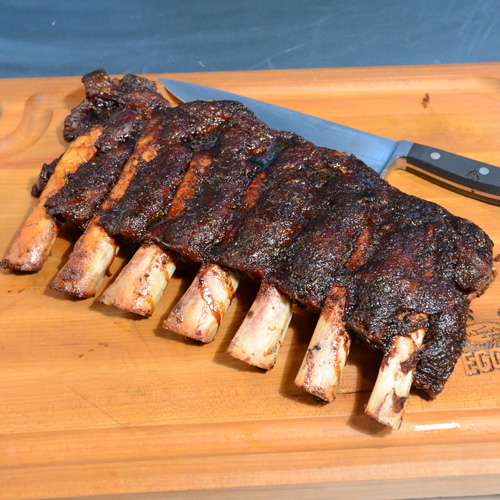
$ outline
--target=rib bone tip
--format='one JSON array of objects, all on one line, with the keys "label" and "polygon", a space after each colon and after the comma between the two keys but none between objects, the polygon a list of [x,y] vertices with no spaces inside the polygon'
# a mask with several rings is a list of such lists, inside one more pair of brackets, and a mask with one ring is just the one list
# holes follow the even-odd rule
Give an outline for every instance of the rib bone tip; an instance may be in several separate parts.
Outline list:
[{"label": "rib bone tip", "polygon": [[274,367],[280,348],[292,317],[292,305],[288,297],[272,286],[263,282],[251,308],[231,342],[227,350],[228,354],[235,358],[267,371]]},{"label": "rib bone tip", "polygon": [[325,402],[333,402],[336,398],[336,393],[349,351],[351,340],[344,326],[343,319],[345,304],[345,290],[340,287],[334,287],[326,299],[304,359],[295,380],[295,385]]},{"label": "rib bone tip", "polygon": [[[365,413],[375,420],[394,429],[400,428],[405,408],[405,404],[409,395],[413,379],[414,368],[409,370],[405,367],[412,358],[414,353],[421,347],[425,334],[425,328],[419,328],[407,336],[401,335],[395,337],[389,350],[384,356],[374,388],[365,409]],[[425,319],[426,315],[415,315],[414,320]]]},{"label": "rib bone tip", "polygon": [[233,298],[239,283],[238,279],[234,272],[226,270],[214,264],[201,267],[189,288],[174,308],[167,319],[163,323],[164,328],[176,333],[204,343],[209,343],[213,341],[222,320]]}]

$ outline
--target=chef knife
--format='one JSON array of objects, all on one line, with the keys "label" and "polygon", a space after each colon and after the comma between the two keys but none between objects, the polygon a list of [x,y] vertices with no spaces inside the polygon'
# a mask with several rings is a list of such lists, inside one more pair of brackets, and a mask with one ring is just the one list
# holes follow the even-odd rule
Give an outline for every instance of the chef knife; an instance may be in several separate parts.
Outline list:
[{"label": "chef knife", "polygon": [[292,131],[317,145],[353,154],[385,178],[393,168],[403,168],[429,180],[460,193],[483,201],[500,205],[500,168],[435,148],[404,140],[396,141],[278,106],[221,90],[182,81],[159,78],[167,90],[179,100],[184,102],[198,100],[231,100],[241,102],[253,111],[258,118],[274,129]]}]

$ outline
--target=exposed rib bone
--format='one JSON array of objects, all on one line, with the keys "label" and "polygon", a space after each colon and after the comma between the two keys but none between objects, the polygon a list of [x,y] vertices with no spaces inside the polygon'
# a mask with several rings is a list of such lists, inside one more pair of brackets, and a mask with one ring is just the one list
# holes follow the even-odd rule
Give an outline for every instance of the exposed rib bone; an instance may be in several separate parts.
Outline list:
[{"label": "exposed rib bone", "polygon": [[295,380],[295,385],[327,402],[332,402],[335,398],[339,381],[348,356],[351,340],[343,324],[343,315],[346,301],[345,296],[345,289],[341,287],[334,287],[326,299],[303,362]]},{"label": "exposed rib bone", "polygon": [[71,255],[70,261],[66,264],[56,276],[54,280],[51,284],[51,288],[68,293],[77,297],[84,298],[95,295],[108,269],[117,253],[119,248],[115,239],[107,234],[99,225],[91,224],[76,243]]},{"label": "exposed rib bone", "polygon": [[112,285],[106,289],[99,301],[105,304],[114,306],[126,311],[143,316],[151,315],[176,267],[175,261],[171,256],[156,245],[141,246],[129,262],[120,273]]},{"label": "exposed rib bone", "polygon": [[213,341],[223,317],[229,306],[239,284],[239,280],[235,274],[216,265],[211,264],[206,266],[202,266],[192,284],[175,307],[163,325],[167,329],[177,333],[205,343]]},{"label": "exposed rib bone", "polygon": [[[346,301],[346,288],[334,286],[325,300],[320,316],[301,367],[296,377],[295,384],[317,397],[327,402],[332,402],[335,398],[338,385],[346,362],[350,347],[351,339],[344,326],[343,317]],[[353,271],[358,267],[364,264],[366,249],[370,241],[370,232],[369,228],[364,228],[354,245],[354,249],[347,262],[348,267]]]},{"label": "exposed rib bone", "polygon": [[425,333],[425,328],[419,328],[407,336],[400,335],[394,338],[391,348],[385,355],[371,396],[365,409],[365,413],[379,422],[398,430],[401,424],[406,400],[408,398],[413,379],[413,375],[416,363],[413,359],[414,354],[422,345]]},{"label": "exposed rib bone", "polygon": [[[107,234],[105,230],[98,225],[100,215],[96,214],[83,234],[76,243],[67,263],[58,273],[50,286],[55,290],[82,298],[86,298],[94,296],[102,282],[103,278],[119,249],[117,241]],[[109,207],[124,194],[135,172],[137,164],[142,160],[149,161],[155,157],[157,153],[158,145],[154,140],[153,134],[146,134],[137,141],[134,151],[124,167],[118,180],[101,207],[105,209]]]},{"label": "exposed rib bone", "polygon": [[85,134],[78,137],[69,145],[68,149],[61,158],[33,210],[9,250],[5,258],[2,262],[3,267],[16,270],[32,272],[40,270],[48,257],[52,246],[58,234],[58,227],[51,216],[45,211],[44,203],[66,183],[67,175],[76,171],[80,165],[90,160],[96,151],[95,143],[102,132],[103,127],[95,127]]},{"label": "exposed rib bone", "polygon": [[269,371],[274,365],[285,334],[287,330],[292,317],[292,304],[288,298],[274,287],[262,282],[256,298],[251,308],[226,351],[232,356],[245,362]]}]

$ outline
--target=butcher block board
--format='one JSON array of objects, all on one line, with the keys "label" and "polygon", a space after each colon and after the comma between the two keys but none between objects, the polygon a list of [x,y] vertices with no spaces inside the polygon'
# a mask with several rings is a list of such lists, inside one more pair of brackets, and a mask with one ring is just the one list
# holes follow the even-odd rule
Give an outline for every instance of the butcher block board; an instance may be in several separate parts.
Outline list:
[{"label": "butcher block board", "polygon": [[[75,300],[53,291],[47,286],[66,259],[79,233],[69,228],[58,238],[44,269],[35,275],[0,271],[0,498],[44,498],[121,495],[131,498],[162,498],[260,498],[272,495],[278,498],[318,497],[323,498],[397,498],[500,493],[500,278],[481,298],[473,302],[466,350],[442,394],[432,402],[417,391],[411,393],[401,430],[393,432],[366,417],[363,411],[378,371],[380,356],[356,344],[352,349],[335,403],[319,404],[292,384],[317,319],[313,313],[295,315],[274,369],[265,374],[230,357],[224,352],[256,293],[255,285],[243,283],[214,343],[202,346],[163,330],[160,324],[188,286],[194,271],[187,269],[172,280],[153,317],[141,319],[90,300]],[[170,77],[210,85],[305,112],[391,138],[416,141],[500,166],[500,64],[149,75]],[[66,149],[62,134],[64,117],[84,96],[79,77],[0,80],[0,252],[3,256],[35,203],[28,192],[42,164],[53,159]],[[389,181],[402,190],[440,204],[480,225],[496,243],[495,255],[500,252],[500,207],[468,199],[401,170],[390,174]],[[112,281],[127,257],[120,252],[105,283]]]}]

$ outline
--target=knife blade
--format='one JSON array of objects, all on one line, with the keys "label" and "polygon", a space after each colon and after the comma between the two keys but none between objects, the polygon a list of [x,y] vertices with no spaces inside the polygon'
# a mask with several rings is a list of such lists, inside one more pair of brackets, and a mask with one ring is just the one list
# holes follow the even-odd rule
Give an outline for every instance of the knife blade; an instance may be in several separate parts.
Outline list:
[{"label": "knife blade", "polygon": [[239,101],[252,110],[258,118],[274,129],[294,132],[317,145],[345,152],[354,155],[385,178],[393,168],[402,168],[449,189],[485,202],[500,205],[500,167],[481,162],[439,149],[404,140],[396,141],[282,107],[229,92],[184,81],[160,78],[161,82],[172,95],[182,102],[201,100],[226,100]]}]

